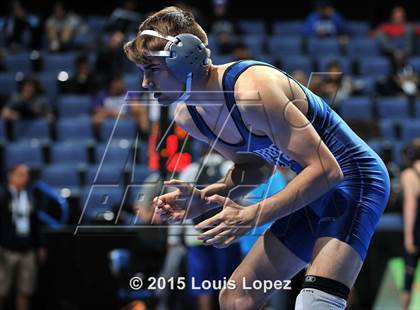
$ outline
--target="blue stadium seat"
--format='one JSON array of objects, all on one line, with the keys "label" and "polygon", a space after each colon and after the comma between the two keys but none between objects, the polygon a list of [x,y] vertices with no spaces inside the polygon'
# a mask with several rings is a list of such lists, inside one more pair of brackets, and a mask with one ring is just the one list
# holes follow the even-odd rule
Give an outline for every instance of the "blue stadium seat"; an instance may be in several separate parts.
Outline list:
[{"label": "blue stadium seat", "polygon": [[81,220],[81,224],[86,224],[91,223],[97,221],[102,221],[106,220],[112,223],[114,222],[120,207],[122,203],[123,195],[123,191],[120,187],[116,186],[103,186],[99,186],[87,187],[84,191],[82,197],[80,206],[82,210]]},{"label": "blue stadium seat", "polygon": [[367,140],[366,142],[369,146],[371,148],[379,155],[380,155],[382,151],[382,147],[383,143],[382,139],[369,139],[371,140]]},{"label": "blue stadium seat", "polygon": [[[111,144],[107,145],[106,143],[101,143],[103,144],[98,144],[95,148],[95,162],[99,164],[104,164],[119,163],[123,168],[125,163],[132,164],[132,152],[131,145],[127,145],[127,147],[122,147],[117,144]],[[105,150],[106,153],[104,157]]]},{"label": "blue stadium seat", "polygon": [[[100,128],[100,139],[104,142],[108,142],[110,138],[112,142],[116,140],[121,139],[133,140],[136,136],[136,130],[137,126],[134,120],[130,119],[119,119],[118,121],[113,119],[106,119],[101,123]],[[115,126],[115,131],[114,129]]]},{"label": "blue stadium seat", "polygon": [[74,193],[79,194],[80,192],[80,181],[79,174],[77,168],[74,164],[64,163],[58,164],[51,164],[43,168],[41,172],[41,180],[45,182],[51,186],[58,189],[69,188],[73,194]]},{"label": "blue stadium seat", "polygon": [[37,120],[18,120],[13,122],[12,127],[12,136],[13,140],[18,141],[38,140],[41,142],[46,143],[50,142],[50,125],[48,121],[43,119]]},{"label": "blue stadium seat", "polygon": [[340,114],[344,119],[351,119],[368,120],[372,119],[373,111],[373,105],[372,101],[369,97],[361,96],[359,97],[351,97],[345,100],[341,103]]},{"label": "blue stadium seat", "polygon": [[234,61],[235,59],[233,55],[228,55],[216,54],[212,54],[211,59],[212,59],[212,63],[217,65],[222,64],[228,63]]},{"label": "blue stadium seat", "polygon": [[63,71],[70,72],[74,72],[75,66],[76,53],[68,52],[70,53],[63,53],[53,54],[45,53],[41,55],[43,60],[43,68],[44,72],[57,74],[58,72]]},{"label": "blue stadium seat", "polygon": [[376,88],[376,81],[374,77],[366,76],[355,76],[357,77],[353,77],[353,81],[354,85],[358,87],[363,95],[367,95],[372,96],[375,94]]},{"label": "blue stadium seat", "polygon": [[273,36],[268,39],[268,48],[269,52],[275,56],[282,56],[287,55],[294,56],[302,54],[302,38],[299,36],[287,36],[289,37],[281,36]]},{"label": "blue stadium seat", "polygon": [[108,19],[108,17],[106,16],[88,16],[87,19],[87,23],[89,27],[92,32],[99,33],[103,31],[107,23]]},{"label": "blue stadium seat", "polygon": [[322,72],[326,72],[327,70],[328,65],[333,61],[337,62],[341,65],[342,71],[344,75],[352,75],[351,60],[345,57],[337,57],[331,56],[329,57],[322,57],[318,58],[318,70]]},{"label": "blue stadium seat", "polygon": [[379,54],[379,49],[375,40],[367,37],[365,38],[354,38],[350,40],[347,49],[347,55],[351,58],[361,58],[365,57],[378,56]]},{"label": "blue stadium seat", "polygon": [[402,140],[406,143],[412,142],[411,141],[415,138],[420,138],[420,123],[419,119],[408,119],[400,122],[402,136]]},{"label": "blue stadium seat", "polygon": [[377,57],[366,57],[359,60],[359,69],[361,76],[365,76],[384,77],[390,74],[391,70],[391,65],[389,59],[384,57],[379,56]]},{"label": "blue stadium seat", "polygon": [[392,158],[395,163],[399,165],[402,165],[403,163],[402,152],[404,145],[405,147],[406,142],[399,140],[391,140],[390,143],[392,143]]},{"label": "blue stadium seat", "polygon": [[6,167],[9,168],[15,165],[20,163],[24,163],[31,167],[38,168],[42,166],[43,162],[43,158],[41,146],[38,144],[32,144],[17,142],[18,143],[7,144],[5,152],[5,157]]},{"label": "blue stadium seat", "polygon": [[0,94],[5,96],[9,96],[15,92],[17,91],[16,73],[10,72],[0,72]]},{"label": "blue stadium seat", "polygon": [[90,96],[86,95],[63,95],[59,97],[57,110],[60,118],[70,118],[89,115],[91,110],[92,104],[92,100]]},{"label": "blue stadium seat", "polygon": [[143,184],[146,178],[150,176],[152,174],[156,172],[157,171],[150,170],[148,166],[146,165],[136,165],[129,170],[131,170],[129,173],[129,184],[137,184],[135,185]]},{"label": "blue stadium seat", "polygon": [[93,141],[93,133],[90,118],[86,117],[80,117],[78,118],[59,119],[57,123],[57,141]]},{"label": "blue stadium seat", "polygon": [[141,87],[141,76],[137,73],[133,74],[125,74],[123,79],[126,86],[126,89],[129,91],[139,91]]},{"label": "blue stadium seat", "polygon": [[216,54],[220,51],[218,51],[218,46],[216,38],[216,35],[212,34],[208,34],[208,43],[207,47],[211,50],[211,55]]},{"label": "blue stadium seat", "polygon": [[409,117],[409,104],[407,99],[398,97],[379,97],[377,103],[379,116],[382,118],[405,118]]},{"label": "blue stadium seat", "polygon": [[5,124],[4,120],[0,118],[0,144],[5,142],[7,139],[7,137],[5,129]]},{"label": "blue stadium seat", "polygon": [[348,20],[346,22],[346,27],[348,32],[351,37],[368,37],[368,36],[370,29],[369,23],[364,21],[360,21]]},{"label": "blue stadium seat", "polygon": [[408,61],[411,66],[413,66],[414,70],[419,74],[420,74],[420,56],[413,56],[415,57],[410,57]]},{"label": "blue stadium seat", "polygon": [[309,76],[313,70],[313,66],[312,61],[309,57],[305,56],[283,56],[285,57],[281,57],[282,69],[287,72],[287,73],[292,74],[293,71],[298,70],[302,70]]},{"label": "blue stadium seat", "polygon": [[58,85],[57,74],[51,73],[42,73],[38,75],[39,79],[47,97],[52,101],[54,101],[57,96],[58,92]]},{"label": "blue stadium seat", "polygon": [[137,149],[136,153],[137,155],[137,159],[140,164],[147,164],[149,159],[148,150],[148,144],[147,142],[140,139],[138,139],[137,142]]},{"label": "blue stadium seat", "polygon": [[309,53],[313,56],[324,56],[322,57],[334,55],[335,56],[339,56],[340,54],[340,46],[339,42],[337,38],[329,38],[321,39],[313,38],[308,40],[308,49]]},{"label": "blue stadium seat", "polygon": [[393,119],[382,119],[379,121],[380,133],[381,131],[381,136],[386,139],[395,139],[396,137],[396,130],[395,132],[396,121]]},{"label": "blue stadium seat", "polygon": [[264,36],[260,35],[250,34],[252,35],[244,35],[243,37],[243,41],[245,45],[246,45],[253,55],[261,54],[263,53],[263,49],[264,41],[265,40]]},{"label": "blue stadium seat", "polygon": [[415,106],[415,116],[420,119],[420,99],[418,99],[417,101],[416,99]]},{"label": "blue stadium seat", "polygon": [[263,54],[258,54],[254,55],[254,58],[255,60],[265,62],[274,65],[276,61],[274,56],[270,54],[265,54],[265,53]]},{"label": "blue stadium seat", "polygon": [[272,31],[274,35],[295,35],[297,36],[302,35],[303,29],[303,22],[301,21],[286,21],[288,22],[280,21],[276,21],[278,22],[274,22],[272,27]]},{"label": "blue stadium seat", "polygon": [[86,172],[85,181],[85,186],[90,186],[94,184],[114,185],[119,184],[124,184],[124,170],[122,169],[122,165],[118,164],[104,164],[102,165],[91,165],[87,168]]},{"label": "blue stadium seat", "polygon": [[[132,203],[140,202],[144,199],[145,191],[151,190],[150,189],[160,185],[160,177],[159,172],[156,172],[145,170],[145,176],[146,177],[142,176],[143,181],[141,182],[134,182],[135,185],[130,185],[128,188],[128,193],[127,191],[129,201]],[[147,182],[142,182],[146,179],[147,177]]]},{"label": "blue stadium seat", "polygon": [[88,158],[87,147],[86,143],[77,143],[71,142],[73,143],[63,142],[58,142],[51,146],[50,153],[52,163],[66,163],[80,165],[88,165]]},{"label": "blue stadium seat", "polygon": [[10,54],[10,53],[5,56],[5,62],[7,71],[12,72],[22,72],[26,74],[31,72],[31,62],[29,57],[29,53],[25,52],[21,53],[15,54]]},{"label": "blue stadium seat", "polygon": [[245,34],[255,34],[264,35],[266,31],[265,30],[265,25],[264,21],[260,20],[239,20],[238,22],[238,26],[241,31]]}]

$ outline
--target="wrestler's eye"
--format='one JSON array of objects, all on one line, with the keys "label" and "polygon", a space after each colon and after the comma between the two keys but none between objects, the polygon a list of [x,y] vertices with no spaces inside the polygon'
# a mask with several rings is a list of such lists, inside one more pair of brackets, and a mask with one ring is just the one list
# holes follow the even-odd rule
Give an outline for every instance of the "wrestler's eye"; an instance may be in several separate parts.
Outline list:
[{"label": "wrestler's eye", "polygon": [[153,72],[157,72],[161,69],[159,68],[152,68],[151,71]]}]

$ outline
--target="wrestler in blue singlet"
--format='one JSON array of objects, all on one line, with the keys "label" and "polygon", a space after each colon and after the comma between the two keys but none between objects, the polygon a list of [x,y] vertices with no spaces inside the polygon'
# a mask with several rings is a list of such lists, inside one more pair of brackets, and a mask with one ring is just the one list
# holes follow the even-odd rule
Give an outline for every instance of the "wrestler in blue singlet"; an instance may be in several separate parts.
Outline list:
[{"label": "wrestler in blue singlet", "polygon": [[[344,175],[344,179],[334,188],[315,201],[293,213],[274,222],[270,229],[289,249],[304,261],[309,262],[315,241],[321,237],[333,237],[347,243],[357,251],[364,260],[372,235],[388,201],[390,186],[389,177],[385,166],[377,154],[359,137],[348,126],[329,106],[325,101],[305,87],[298,83],[306,94],[308,102],[308,111],[306,116],[326,145],[335,157]],[[288,167],[298,174],[303,169],[301,165],[285,154],[266,136],[257,135],[250,132],[241,117],[239,109],[237,108],[233,91],[237,78],[248,68],[256,65],[274,67],[262,62],[248,60],[234,63],[226,69],[223,78],[223,88],[225,92],[225,102],[232,118],[242,138],[242,142],[235,144],[227,143],[216,136],[206,124],[194,106],[188,105],[188,110],[197,128],[210,139],[234,149],[238,153],[254,153],[271,164]],[[286,72],[280,71],[290,77]]]}]

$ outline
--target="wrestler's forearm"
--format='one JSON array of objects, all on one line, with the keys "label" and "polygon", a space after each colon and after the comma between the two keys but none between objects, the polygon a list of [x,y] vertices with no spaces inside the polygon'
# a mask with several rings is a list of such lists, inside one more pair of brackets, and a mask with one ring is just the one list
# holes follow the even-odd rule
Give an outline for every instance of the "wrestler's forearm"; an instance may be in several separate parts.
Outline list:
[{"label": "wrestler's forearm", "polygon": [[237,164],[219,181],[206,187],[202,191],[202,197],[209,197],[216,194],[235,200],[241,197],[260,185],[263,182],[269,178],[273,172],[273,167],[264,163],[260,163],[256,164]]},{"label": "wrestler's forearm", "polygon": [[251,206],[257,210],[257,225],[261,225],[286,216],[302,208],[320,197],[338,184],[342,179],[341,171],[334,169],[326,171],[315,165],[309,165],[302,170],[283,190],[272,196],[256,204]]}]

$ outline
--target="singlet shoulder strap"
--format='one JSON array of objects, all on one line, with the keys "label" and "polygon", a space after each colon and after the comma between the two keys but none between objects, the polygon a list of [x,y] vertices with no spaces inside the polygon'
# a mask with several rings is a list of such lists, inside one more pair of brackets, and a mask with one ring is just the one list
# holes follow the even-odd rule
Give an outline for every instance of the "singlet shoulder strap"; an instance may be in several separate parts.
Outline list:
[{"label": "singlet shoulder strap", "polygon": [[[275,68],[275,67],[269,64],[263,62],[252,60],[242,60],[229,67],[225,72],[223,78],[223,89],[225,92],[225,100],[228,110],[232,111],[231,116],[235,124],[243,139],[246,140],[250,133],[248,129],[243,120],[239,110],[237,106],[234,92],[234,88],[237,80],[242,73],[250,67],[256,65],[261,65],[270,67]],[[262,137],[257,135],[253,134],[253,136]]]}]

